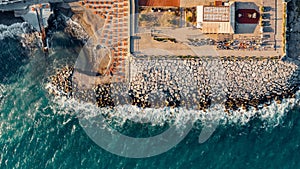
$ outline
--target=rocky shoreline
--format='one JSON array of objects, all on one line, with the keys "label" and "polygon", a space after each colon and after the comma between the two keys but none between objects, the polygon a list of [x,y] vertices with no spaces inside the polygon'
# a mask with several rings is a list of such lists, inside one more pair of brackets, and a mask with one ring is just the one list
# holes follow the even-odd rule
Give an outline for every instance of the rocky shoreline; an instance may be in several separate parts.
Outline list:
[{"label": "rocky shoreline", "polygon": [[263,59],[253,58],[245,60],[237,60],[237,58],[230,58],[182,59],[175,59],[171,60],[167,58],[161,59],[134,59],[131,66],[135,68],[133,77],[129,83],[117,83],[99,84],[89,88],[78,88],[78,85],[72,82],[73,68],[69,67],[64,68],[51,78],[51,86],[57,87],[52,93],[77,99],[82,101],[95,103],[100,107],[112,107],[124,104],[130,104],[145,108],[150,107],[155,108],[166,107],[184,107],[188,109],[195,109],[204,110],[215,104],[224,104],[227,110],[235,110],[242,108],[247,110],[252,107],[258,109],[268,105],[274,100],[279,104],[283,98],[290,98],[294,97],[300,83],[298,67],[294,64],[283,62],[277,59]]},{"label": "rocky shoreline", "polygon": [[[198,105],[196,109],[205,109],[211,105],[221,102],[225,103],[227,109],[237,109],[240,107],[249,108],[249,106],[256,107],[269,102],[273,99],[280,100],[286,97],[292,97],[298,88],[299,82],[299,76],[298,67],[294,64],[282,62],[278,59],[267,59],[251,58],[245,59],[231,57],[227,58],[212,58],[167,60],[163,59],[136,59],[131,66],[136,68],[135,77],[131,82],[130,89],[135,91],[134,94],[138,96],[141,95],[146,96],[141,100],[146,100],[148,93],[156,93],[161,91],[165,94],[169,92],[166,106],[171,106],[175,103],[180,103],[182,107],[182,100],[187,108],[193,107],[193,105]],[[145,86],[149,86],[145,91]],[[177,93],[181,93],[179,97]]]},{"label": "rocky shoreline", "polygon": [[58,9],[53,11],[55,12],[49,17],[48,21],[47,36],[50,37],[52,36],[54,32],[61,31],[65,32],[70,35],[70,37],[76,40],[78,40],[82,42],[82,44],[85,44],[87,41],[89,37],[89,36],[86,32],[83,27],[74,21],[70,18],[66,16],[61,12]]}]

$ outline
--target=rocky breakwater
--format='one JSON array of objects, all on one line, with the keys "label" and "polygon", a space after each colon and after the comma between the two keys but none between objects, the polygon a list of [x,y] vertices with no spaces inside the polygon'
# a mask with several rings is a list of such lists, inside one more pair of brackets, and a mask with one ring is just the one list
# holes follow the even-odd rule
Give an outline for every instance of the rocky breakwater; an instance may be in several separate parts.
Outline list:
[{"label": "rocky breakwater", "polygon": [[[274,98],[278,103],[283,98],[288,97],[292,97],[298,88],[299,80],[299,73],[295,64],[288,63],[272,58],[267,59],[251,58],[229,58],[203,58],[181,59],[154,59],[135,59],[132,63],[131,67],[133,67],[131,74],[133,78],[131,81],[130,90],[131,94],[138,104],[146,107],[155,102],[155,98],[161,98],[156,101],[161,106],[165,103],[165,106],[184,106],[188,108],[205,109],[214,104],[224,103],[227,109],[237,109],[241,107],[247,108],[252,107],[259,108],[261,105],[270,103]],[[161,102],[162,98],[165,102]]]},{"label": "rocky breakwater", "polygon": [[[52,86],[64,86],[51,88],[61,94],[67,96],[73,96],[77,99],[95,103],[101,107],[113,107],[117,105],[130,104],[140,107],[151,107],[155,108],[164,107],[185,107],[188,109],[197,109],[204,110],[216,104],[223,104],[227,110],[232,109],[244,108],[247,109],[251,107],[258,108],[268,105],[273,99],[280,103],[281,99],[294,96],[299,84],[299,72],[296,65],[272,58],[267,59],[251,58],[211,58],[207,57],[203,58],[186,58],[182,59],[178,58],[160,57],[144,57],[132,59],[130,72],[131,78],[129,83],[114,83],[96,84],[86,89],[78,88],[74,82],[71,88],[64,85],[72,83],[71,79],[72,73],[65,71],[59,73],[51,78]],[[69,82],[61,83],[59,79],[65,79]],[[69,95],[68,91],[72,91]]]},{"label": "rocky breakwater", "polygon": [[110,90],[113,85],[111,84],[104,84],[94,85],[87,87],[85,86],[85,82],[84,80],[79,82],[78,84],[74,79],[74,73],[78,71],[73,69],[75,68],[71,66],[66,66],[61,69],[57,70],[55,75],[49,77],[48,79],[49,83],[45,86],[51,95],[52,94],[56,96],[61,96],[69,98],[67,99],[71,99],[73,98],[81,102],[92,103],[96,104],[100,107],[104,107],[108,106],[113,107],[114,103],[111,97]]},{"label": "rocky breakwater", "polygon": [[72,95],[72,81],[73,67],[67,66],[59,70],[57,70],[55,75],[49,77],[50,84],[48,84],[46,88],[48,89],[49,93],[53,94],[57,96],[64,96],[71,97]]}]

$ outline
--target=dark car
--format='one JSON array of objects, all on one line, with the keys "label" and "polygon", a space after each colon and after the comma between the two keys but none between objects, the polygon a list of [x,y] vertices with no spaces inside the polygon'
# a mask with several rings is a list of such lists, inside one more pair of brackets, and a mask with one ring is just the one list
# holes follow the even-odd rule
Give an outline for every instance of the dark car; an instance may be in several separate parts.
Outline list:
[{"label": "dark car", "polygon": [[273,8],[269,6],[264,6],[263,8],[263,12],[268,12],[272,10],[273,10]]},{"label": "dark car", "polygon": [[264,33],[263,38],[267,39],[271,37],[270,34],[265,34]]},{"label": "dark car", "polygon": [[262,13],[262,18],[265,19],[271,19],[271,14],[265,13],[263,15]]},{"label": "dark car", "polygon": [[270,26],[270,24],[271,26],[270,21],[262,21],[262,26]]}]

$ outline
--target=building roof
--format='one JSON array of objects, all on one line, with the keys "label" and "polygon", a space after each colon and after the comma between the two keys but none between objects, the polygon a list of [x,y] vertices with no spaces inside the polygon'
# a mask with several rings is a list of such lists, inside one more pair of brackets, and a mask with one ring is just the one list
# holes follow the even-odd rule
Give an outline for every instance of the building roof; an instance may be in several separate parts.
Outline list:
[{"label": "building roof", "polygon": [[229,19],[230,11],[230,10],[228,6],[217,7],[215,6],[204,6],[203,9],[203,20],[207,22],[228,22],[230,18]]},{"label": "building roof", "polygon": [[163,7],[180,7],[180,0],[138,0],[139,7],[140,6],[148,6]]},{"label": "building roof", "polygon": [[235,6],[236,5],[232,4],[228,6],[197,6],[197,27],[202,29],[203,34],[204,33],[229,33],[233,34],[235,31]]},{"label": "building roof", "polygon": [[260,16],[259,12],[255,11],[257,10],[251,9],[240,9],[236,12],[237,14],[237,22],[243,24],[241,23],[250,24],[257,24],[259,22]]}]

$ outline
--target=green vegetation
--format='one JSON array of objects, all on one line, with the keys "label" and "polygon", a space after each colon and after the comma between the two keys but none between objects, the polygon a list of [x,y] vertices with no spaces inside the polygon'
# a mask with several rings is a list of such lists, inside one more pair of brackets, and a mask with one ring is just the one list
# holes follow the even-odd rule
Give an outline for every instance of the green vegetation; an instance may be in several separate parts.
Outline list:
[{"label": "green vegetation", "polygon": [[166,41],[170,41],[176,43],[177,43],[176,39],[175,38],[163,37],[156,37],[155,35],[154,40],[158,41],[162,42],[161,41],[165,42]]},{"label": "green vegetation", "polygon": [[193,19],[190,15],[188,18],[187,16],[187,21],[190,22],[194,21],[193,20]]}]

